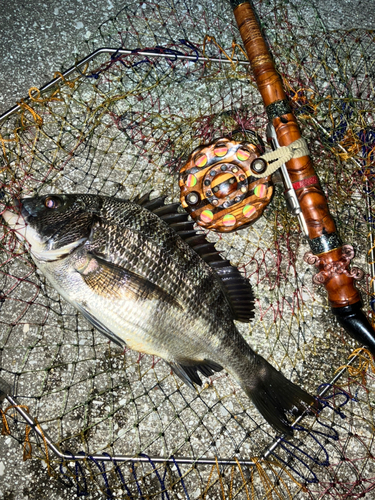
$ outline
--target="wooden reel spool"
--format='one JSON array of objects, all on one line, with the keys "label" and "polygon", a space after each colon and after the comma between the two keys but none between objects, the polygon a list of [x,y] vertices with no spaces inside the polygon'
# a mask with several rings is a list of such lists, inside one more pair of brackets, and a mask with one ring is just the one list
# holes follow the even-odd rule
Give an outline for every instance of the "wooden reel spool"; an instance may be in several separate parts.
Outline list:
[{"label": "wooden reel spool", "polygon": [[259,218],[270,201],[273,193],[273,186],[271,182],[271,177],[257,178],[252,176],[251,167],[259,172],[262,165],[262,160],[255,161],[261,154],[260,148],[249,142],[238,142],[223,137],[206,146],[201,146],[191,153],[186,164],[180,169],[179,184],[181,191],[181,203],[196,223],[204,228],[220,232],[228,232],[249,226]]}]

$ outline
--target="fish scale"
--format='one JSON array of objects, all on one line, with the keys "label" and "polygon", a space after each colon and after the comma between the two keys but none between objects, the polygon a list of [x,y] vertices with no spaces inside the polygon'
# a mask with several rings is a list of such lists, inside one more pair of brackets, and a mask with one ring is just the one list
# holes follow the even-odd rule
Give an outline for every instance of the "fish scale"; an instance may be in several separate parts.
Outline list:
[{"label": "fish scale", "polygon": [[[180,303],[184,304],[185,315],[182,319],[186,321],[186,313],[194,322],[195,316],[195,311],[199,310],[199,316],[209,321],[213,330],[218,331],[218,319],[219,315],[213,316],[212,304],[219,300],[222,304],[224,314],[221,322],[225,325],[225,317],[230,316],[229,308],[217,283],[213,283],[213,272],[208,266],[190,265],[191,261],[201,263],[198,257],[192,253],[188,252],[187,273],[175,259],[181,259],[181,252],[173,256],[163,253],[163,247],[154,243],[145,238],[142,234],[136,234],[137,246],[137,255],[133,250],[134,243],[123,243],[121,247],[122,253],[118,251],[119,234],[122,230],[108,231],[107,249],[109,253],[114,252],[116,256],[113,260],[114,265],[126,262],[128,267],[138,275],[147,277],[152,283],[158,283],[160,276],[152,274],[152,269],[156,267],[158,274],[163,276],[163,286],[166,291],[177,296]],[[95,248],[95,232],[93,233],[94,240],[90,246],[90,250]],[[200,281],[204,283],[200,290],[195,284]],[[206,302],[201,303],[200,296],[206,296]],[[203,281],[203,275],[207,275],[207,281]],[[185,254],[189,248],[182,248]],[[171,311],[171,317],[175,316]],[[186,324],[185,328],[189,331]]]},{"label": "fish scale", "polygon": [[212,243],[207,242],[203,234],[195,232],[186,215],[178,214],[178,204],[165,205],[163,199],[150,200],[144,196],[134,202],[98,196],[78,195],[50,195],[24,199],[19,203],[23,220],[9,210],[2,215],[19,237],[28,240],[31,256],[36,264],[59,293],[80,311],[89,322],[103,334],[120,346],[126,344],[132,349],[163,358],[183,381],[192,388],[201,382],[198,371],[207,377],[224,368],[234,377],[267,421],[279,431],[290,435],[292,431],[288,417],[319,405],[302,389],[288,380],[264,359],[253,351],[238,331],[233,320],[249,321],[253,315],[253,296],[250,284],[242,275],[218,254]]},{"label": "fish scale", "polygon": [[[116,233],[121,231],[118,227],[108,233],[107,249],[108,253],[115,255],[112,263],[119,264],[125,260],[140,275],[147,276],[149,280],[156,283],[162,278],[166,289],[172,293],[180,294],[182,303],[189,303],[189,310],[194,311],[199,305],[200,301],[194,297],[198,293],[197,284],[203,280],[198,271],[202,275],[205,270],[209,283],[203,293],[209,303],[209,308],[216,300],[218,295],[223,295],[217,283],[212,284],[214,275],[210,268],[206,265],[199,267],[200,260],[192,253],[187,245],[183,245],[182,253],[187,254],[185,274],[181,264],[182,259],[181,250],[177,253],[176,248],[172,247],[172,256],[165,252],[163,242],[169,240],[158,238],[158,245],[152,244],[140,232],[135,235],[136,243],[127,241],[126,244],[119,244],[120,238]],[[162,227],[160,234],[168,235],[166,228]],[[225,298],[221,297],[224,306],[227,310]],[[137,231],[142,230],[142,225],[137,224]],[[159,220],[155,218],[154,223],[160,225]],[[173,257],[180,265],[174,265]],[[172,232],[170,240],[176,239]],[[159,227],[155,227],[154,231],[158,231]],[[194,265],[189,266],[192,260]],[[229,309],[226,314],[230,316]],[[107,229],[112,228],[108,224]],[[156,270],[157,274],[153,275]]]}]

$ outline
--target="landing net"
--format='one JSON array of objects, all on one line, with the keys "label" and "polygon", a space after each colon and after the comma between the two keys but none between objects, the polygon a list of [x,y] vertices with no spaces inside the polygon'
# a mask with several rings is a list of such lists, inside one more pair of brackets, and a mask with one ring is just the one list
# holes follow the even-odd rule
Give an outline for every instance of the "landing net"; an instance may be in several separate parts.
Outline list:
[{"label": "landing net", "polygon": [[[250,280],[257,298],[254,322],[238,326],[250,345],[288,377],[313,394],[320,394],[325,407],[318,418],[308,417],[296,424],[295,438],[278,440],[274,430],[267,424],[233,380],[223,372],[212,377],[195,393],[175,377],[163,361],[114,346],[92,328],[77,311],[63,300],[36,269],[26,249],[1,221],[0,260],[0,377],[10,385],[16,408],[5,400],[2,413],[3,431],[24,445],[24,458],[47,464],[46,472],[79,496],[89,494],[91,498],[279,499],[284,498],[362,498],[375,487],[375,471],[373,435],[374,366],[369,354],[343,332],[329,310],[325,292],[311,283],[316,270],[302,260],[308,248],[295,219],[289,215],[279,187],[264,216],[249,229],[226,235],[209,234],[211,240]],[[237,130],[253,130],[265,139],[266,117],[260,97],[246,65],[237,62],[246,60],[230,6],[225,2],[166,2],[129,2],[115,18],[103,23],[81,57],[100,47],[133,50],[132,55],[102,53],[44,93],[32,89],[29,100],[20,100],[20,109],[6,118],[0,126],[2,207],[12,198],[33,193],[88,193],[129,198],[152,191],[154,196],[165,194],[168,201],[179,201],[178,171],[194,148]],[[356,248],[354,263],[366,272],[359,284],[367,313],[373,320],[375,311],[374,279],[372,275],[375,131],[374,126],[374,33],[365,30],[329,31],[309,0],[296,6],[284,0],[256,3],[270,45],[304,135],[342,240]],[[34,421],[33,431],[17,410],[25,409]],[[50,441],[66,458],[58,458],[48,445]],[[140,55],[146,49],[169,58]],[[198,57],[219,59],[223,62],[202,62]],[[66,456],[85,456],[85,460],[69,460]]]}]

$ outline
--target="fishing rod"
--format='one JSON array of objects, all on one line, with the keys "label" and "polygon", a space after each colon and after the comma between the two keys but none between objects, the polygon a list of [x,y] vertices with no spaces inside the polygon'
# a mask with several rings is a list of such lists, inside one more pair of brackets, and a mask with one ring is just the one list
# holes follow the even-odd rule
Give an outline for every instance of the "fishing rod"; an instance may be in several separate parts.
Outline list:
[{"label": "fishing rod", "polygon": [[[280,171],[285,185],[287,202],[292,212],[298,216],[302,231],[307,237],[311,252],[306,253],[304,259],[309,264],[315,264],[319,271],[313,278],[313,283],[324,285],[328,295],[328,299],[333,313],[344,330],[357,341],[368,347],[374,357],[375,355],[375,332],[362,310],[362,298],[355,285],[355,281],[363,277],[363,271],[355,267],[350,268],[350,262],[355,255],[352,245],[343,245],[337,232],[334,220],[330,214],[326,198],[322,190],[311,159],[305,148],[306,154],[297,155],[286,161]],[[278,149],[289,148],[302,138],[297,121],[290,106],[280,77],[275,67],[272,56],[262,33],[254,6],[251,0],[229,0],[232,7],[258,89],[263,99],[269,122],[267,129],[267,137],[276,153]]]}]

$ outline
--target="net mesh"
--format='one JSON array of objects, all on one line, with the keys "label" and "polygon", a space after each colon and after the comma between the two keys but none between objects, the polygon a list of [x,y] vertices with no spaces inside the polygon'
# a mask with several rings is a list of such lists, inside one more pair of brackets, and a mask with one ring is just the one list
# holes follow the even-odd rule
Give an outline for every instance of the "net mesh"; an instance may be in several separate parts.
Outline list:
[{"label": "net mesh", "polygon": [[[65,302],[36,269],[24,247],[1,221],[0,334],[1,377],[10,384],[17,403],[36,419],[41,433],[34,433],[14,408],[3,405],[3,430],[24,445],[24,457],[47,462],[47,472],[80,495],[90,494],[92,498],[176,498],[201,499],[362,498],[375,487],[375,471],[373,437],[374,365],[368,352],[358,347],[340,328],[330,312],[324,291],[311,284],[315,269],[302,261],[307,248],[295,218],[289,216],[281,190],[277,187],[275,196],[262,217],[249,229],[231,234],[208,234],[209,239],[250,279],[256,295],[256,316],[250,325],[237,325],[251,346],[287,376],[313,394],[326,391],[321,398],[325,408],[317,418],[309,417],[297,424],[294,439],[283,440],[264,458],[264,451],[275,442],[276,434],[230,377],[223,372],[205,380],[204,386],[195,393],[178,380],[163,361],[116,347],[94,330],[74,308]],[[263,104],[247,67],[237,63],[245,58],[231,9],[225,2],[194,4],[162,1],[128,2],[115,18],[103,23],[94,39],[88,41],[87,53],[102,46],[135,50],[132,55],[102,54],[48,92],[34,92],[0,127],[2,203],[4,209],[11,197],[34,193],[88,193],[130,198],[149,192],[167,195],[167,201],[179,201],[178,171],[194,148],[237,130],[252,130],[264,137],[267,122]],[[374,192],[374,33],[364,30],[328,31],[311,3],[274,0],[256,4],[279,70],[309,146],[316,169],[343,242],[355,245],[355,264],[365,270],[365,278],[358,283],[369,317],[374,318],[375,298],[370,270],[373,249],[371,204]],[[85,455],[85,461],[58,460],[47,445],[47,435],[63,454]],[[230,63],[206,63],[175,58],[179,54],[220,58]],[[138,55],[137,51],[147,49],[170,55],[166,59]],[[144,462],[121,461],[121,456],[142,457]],[[112,460],[102,461],[94,455],[108,454]],[[169,458],[169,462],[158,462],[159,457]]]}]

